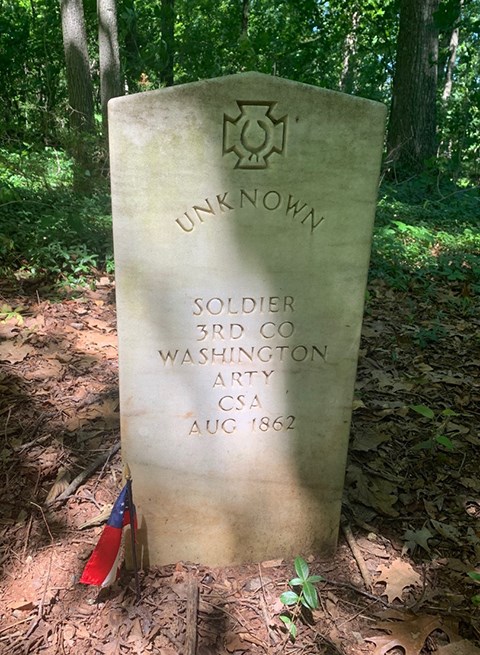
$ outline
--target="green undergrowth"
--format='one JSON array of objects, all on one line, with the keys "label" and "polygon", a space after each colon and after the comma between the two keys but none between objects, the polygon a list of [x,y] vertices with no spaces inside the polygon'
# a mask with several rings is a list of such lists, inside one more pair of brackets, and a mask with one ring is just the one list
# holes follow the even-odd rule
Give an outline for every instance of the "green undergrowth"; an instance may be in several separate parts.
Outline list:
[{"label": "green undergrowth", "polygon": [[423,187],[418,184],[402,185],[385,184],[380,191],[373,242],[370,275],[372,279],[380,278],[393,288],[407,290],[415,286],[431,287],[446,284],[455,288],[464,296],[478,295],[480,291],[480,196],[477,188],[461,189],[449,188],[443,193]]},{"label": "green undergrowth", "polygon": [[[26,146],[14,149],[0,149],[0,276],[34,280],[45,279],[52,283],[72,286],[85,284],[100,271],[113,272],[110,202],[107,179],[103,178],[94,183],[95,192],[87,196],[72,192],[72,162],[63,151],[52,148],[36,149]],[[381,279],[395,289],[408,290],[418,286],[428,288],[449,285],[462,297],[478,296],[480,289],[480,198],[478,188],[459,188],[452,185],[441,189],[433,178],[415,178],[404,184],[384,183],[380,191],[373,243],[370,271],[370,279]]]},{"label": "green undergrowth", "polygon": [[47,280],[51,283],[63,284],[73,286],[86,284],[97,271],[112,272],[113,266],[110,203],[108,186],[105,180],[96,181],[94,192],[88,196],[74,193],[71,189],[72,162],[61,152],[49,149],[39,152],[26,150],[11,152],[0,150],[0,275],[7,277],[15,276],[19,280]]}]

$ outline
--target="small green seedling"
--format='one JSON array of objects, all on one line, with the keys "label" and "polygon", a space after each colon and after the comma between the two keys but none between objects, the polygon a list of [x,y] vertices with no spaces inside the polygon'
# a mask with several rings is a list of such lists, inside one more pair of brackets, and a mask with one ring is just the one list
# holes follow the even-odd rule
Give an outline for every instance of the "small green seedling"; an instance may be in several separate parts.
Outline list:
[{"label": "small green seedling", "polygon": [[289,590],[280,595],[280,601],[285,605],[290,608],[288,614],[282,614],[279,618],[285,625],[290,636],[295,639],[297,632],[297,628],[295,622],[301,612],[302,606],[309,610],[318,609],[319,603],[317,588],[313,587],[314,583],[322,581],[324,578],[318,575],[310,575],[309,568],[307,564],[303,558],[297,557],[294,562],[295,571],[298,577],[294,577],[289,581],[289,585],[298,591]]},{"label": "small green seedling", "polygon": [[[472,572],[468,572],[468,576],[475,581],[475,582],[480,583],[480,573],[476,571],[470,571]],[[473,605],[477,607],[480,607],[480,594],[475,594],[471,599]]]},{"label": "small green seedling", "polygon": [[[413,451],[424,450],[434,451],[438,445],[442,446],[448,451],[455,451],[455,444],[446,435],[442,434],[450,418],[459,415],[451,409],[444,409],[439,415],[439,419],[435,428],[435,432],[440,432],[440,433],[420,442],[413,447]],[[435,412],[430,408],[424,405],[413,405],[409,408],[424,417],[432,421],[435,421]]]}]

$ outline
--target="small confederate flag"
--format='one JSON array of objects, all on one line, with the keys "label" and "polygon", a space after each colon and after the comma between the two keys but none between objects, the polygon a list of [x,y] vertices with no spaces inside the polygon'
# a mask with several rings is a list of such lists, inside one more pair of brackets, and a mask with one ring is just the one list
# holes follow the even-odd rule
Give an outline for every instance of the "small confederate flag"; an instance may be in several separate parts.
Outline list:
[{"label": "small confederate flag", "polygon": [[128,480],[116,501],[106,525],[92,554],[86,565],[80,580],[81,583],[105,587],[113,583],[117,576],[122,554],[121,548],[123,528],[131,523],[131,511],[133,515],[133,523],[136,531],[136,515],[135,506],[130,507],[131,500],[131,481]]}]

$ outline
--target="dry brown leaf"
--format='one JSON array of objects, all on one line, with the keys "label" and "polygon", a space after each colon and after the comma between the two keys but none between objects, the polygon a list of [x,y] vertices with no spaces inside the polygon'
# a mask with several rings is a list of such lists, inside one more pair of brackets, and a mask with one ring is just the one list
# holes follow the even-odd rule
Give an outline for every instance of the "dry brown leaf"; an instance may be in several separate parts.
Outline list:
[{"label": "dry brown leaf", "polygon": [[347,480],[349,491],[353,496],[352,500],[357,501],[367,506],[372,507],[377,511],[389,516],[398,516],[398,511],[391,507],[398,501],[397,490],[397,486],[387,480],[374,476],[367,476],[358,465],[351,464],[347,470]]},{"label": "dry brown leaf", "polygon": [[19,330],[16,324],[9,324],[2,321],[0,323],[0,338],[5,339],[9,339],[13,338],[18,335]]},{"label": "dry brown leaf", "polygon": [[427,616],[415,617],[405,621],[393,622],[383,622],[376,625],[375,628],[384,630],[390,632],[390,635],[381,635],[366,638],[366,641],[370,641],[374,643],[376,647],[372,655],[385,655],[390,650],[396,647],[402,648],[406,655],[419,655],[423,647],[428,636],[435,630],[440,630],[446,633],[452,642],[459,637],[455,630],[449,625],[444,622],[440,616]]},{"label": "dry brown leaf", "polygon": [[240,635],[232,632],[228,632],[225,636],[225,647],[228,652],[232,653],[236,651],[246,651],[249,649],[249,645],[245,643],[242,639]]},{"label": "dry brown leaf", "polygon": [[239,632],[239,637],[244,640],[251,643],[264,647],[264,643],[253,635],[249,633]]},{"label": "dry brown leaf", "polygon": [[19,344],[14,341],[8,341],[0,344],[0,361],[6,361],[12,364],[20,362],[30,355],[35,354],[35,349],[28,345],[23,344]]},{"label": "dry brown leaf", "polygon": [[30,381],[37,380],[42,380],[55,379],[60,377],[63,372],[63,368],[60,362],[56,360],[47,360],[40,365],[28,371],[24,375],[25,379]]},{"label": "dry brown leaf", "polygon": [[23,599],[19,600],[17,600],[12,603],[9,605],[9,609],[14,610],[26,611],[30,611],[35,608],[37,603],[33,601],[30,601]]},{"label": "dry brown leaf", "polygon": [[122,642],[118,636],[108,643],[101,646],[97,645],[95,647],[97,651],[101,648],[100,652],[104,655],[116,655],[121,652],[120,647]]},{"label": "dry brown leaf", "polygon": [[270,560],[262,562],[262,568],[274,568],[282,566],[284,560],[282,559],[277,559],[273,560]]},{"label": "dry brown leaf", "polygon": [[113,504],[107,504],[99,514],[93,517],[85,522],[79,526],[79,529],[83,529],[100,525],[106,521],[110,516],[112,510]]},{"label": "dry brown leaf", "polygon": [[67,470],[62,468],[58,471],[56,479],[49,492],[45,501],[45,504],[49,504],[62,493],[66,490],[70,482],[70,475]]},{"label": "dry brown leaf", "polygon": [[416,585],[420,583],[421,577],[408,562],[400,559],[395,559],[391,566],[383,565],[380,569],[380,575],[375,582],[386,582],[386,587],[382,595],[387,595],[389,604],[397,598],[401,600],[403,590],[408,587]]},{"label": "dry brown leaf", "polygon": [[480,649],[475,646],[470,642],[466,640],[460,640],[441,647],[436,651],[437,655],[480,655]]}]

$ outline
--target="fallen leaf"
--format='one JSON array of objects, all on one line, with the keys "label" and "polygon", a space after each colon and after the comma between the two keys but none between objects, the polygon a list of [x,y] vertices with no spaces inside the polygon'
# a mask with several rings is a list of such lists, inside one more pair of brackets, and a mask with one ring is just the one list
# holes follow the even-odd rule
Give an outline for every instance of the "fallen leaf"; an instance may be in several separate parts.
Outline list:
[{"label": "fallen leaf", "polygon": [[236,651],[248,651],[249,647],[242,639],[240,635],[235,633],[230,632],[225,635],[225,647],[228,652],[232,653]]},{"label": "fallen leaf", "polygon": [[43,380],[54,379],[59,378],[61,373],[63,372],[63,368],[60,362],[55,360],[47,360],[39,366],[37,366],[33,369],[28,371],[24,374],[25,379],[30,381],[37,380]]},{"label": "fallen leaf", "polygon": [[428,540],[433,537],[432,533],[425,527],[420,530],[412,531],[414,530],[408,530],[404,533],[403,537],[405,540],[407,549],[413,551],[417,545],[424,549],[428,553],[430,553],[430,548],[428,544]]},{"label": "fallen leaf", "polygon": [[352,411],[355,411],[362,408],[366,408],[366,406],[362,400],[358,399],[354,399],[352,405]]},{"label": "fallen leaf", "polygon": [[391,633],[390,635],[382,635],[366,638],[366,641],[370,641],[374,643],[376,647],[372,655],[384,655],[390,650],[396,647],[401,647],[404,651],[405,655],[419,655],[423,647],[428,636],[435,630],[440,630],[446,633],[452,642],[459,637],[455,630],[439,616],[433,616],[428,615],[421,617],[415,617],[408,620],[392,622],[383,622],[376,625],[375,628],[387,631]]},{"label": "fallen leaf", "polygon": [[0,361],[6,361],[12,364],[20,362],[29,356],[35,354],[35,350],[30,346],[23,344],[18,344],[14,341],[8,341],[0,344]]},{"label": "fallen leaf", "polygon": [[261,564],[263,568],[274,568],[282,566],[284,560],[282,559],[274,559],[276,560],[271,560],[265,561]]},{"label": "fallen leaf", "polygon": [[470,642],[466,640],[460,640],[441,647],[436,651],[437,655],[480,655],[480,649],[475,646]]},{"label": "fallen leaf", "polygon": [[352,450],[365,452],[377,449],[380,444],[390,440],[392,438],[388,435],[382,434],[376,434],[372,432],[372,433],[364,435],[356,436],[351,446]]},{"label": "fallen leaf", "polygon": [[111,504],[107,504],[100,513],[96,515],[79,526],[79,529],[83,529],[100,525],[106,521],[110,516],[113,505]]},{"label": "fallen leaf", "polygon": [[431,519],[430,523],[431,523],[436,532],[443,537],[461,545],[460,536],[458,529],[453,526]]},{"label": "fallen leaf", "polygon": [[400,559],[395,559],[391,566],[383,565],[380,569],[380,575],[375,582],[385,582],[386,586],[382,595],[386,595],[390,604],[397,598],[401,600],[403,591],[408,587],[416,585],[420,583],[421,577],[408,562]]},{"label": "fallen leaf", "polygon": [[366,476],[359,466],[351,465],[347,471],[347,479],[349,491],[352,495],[352,500],[374,508],[384,514],[390,516],[398,517],[398,512],[392,507],[398,500],[396,492],[398,487],[386,480],[373,476]]},{"label": "fallen leaf", "polygon": [[58,471],[56,479],[49,492],[45,501],[45,504],[49,504],[62,493],[66,490],[69,484],[70,480],[70,476],[69,472],[65,469],[62,468]]},{"label": "fallen leaf", "polygon": [[35,608],[37,602],[29,601],[22,599],[22,600],[18,600],[9,605],[9,608],[14,611],[17,610],[25,611],[29,611]]}]

